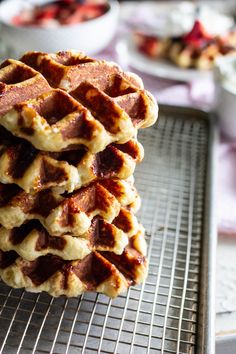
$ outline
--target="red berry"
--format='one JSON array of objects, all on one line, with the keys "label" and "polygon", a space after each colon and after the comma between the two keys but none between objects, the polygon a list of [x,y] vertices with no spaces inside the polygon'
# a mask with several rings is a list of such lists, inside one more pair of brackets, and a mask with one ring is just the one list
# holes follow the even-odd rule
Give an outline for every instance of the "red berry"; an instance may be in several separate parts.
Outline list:
[{"label": "red berry", "polygon": [[196,20],[192,29],[190,32],[183,36],[183,41],[187,44],[194,45],[192,46],[198,47],[202,45],[204,43],[212,40],[213,38],[213,36],[208,33],[201,22],[198,20]]}]

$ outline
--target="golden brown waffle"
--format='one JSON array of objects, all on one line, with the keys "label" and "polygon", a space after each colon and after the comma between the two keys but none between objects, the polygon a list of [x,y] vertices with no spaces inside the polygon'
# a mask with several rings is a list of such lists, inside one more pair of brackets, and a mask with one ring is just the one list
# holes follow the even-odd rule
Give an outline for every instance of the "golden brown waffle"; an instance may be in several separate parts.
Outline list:
[{"label": "golden brown waffle", "polygon": [[[61,82],[66,78],[70,81],[77,80],[75,85],[70,85],[66,88],[70,95],[59,89],[53,89],[34,99],[30,99],[24,102],[19,95],[17,104],[0,119],[0,124],[15,135],[31,142],[37,149],[46,151],[57,152],[65,149],[70,150],[82,145],[93,153],[103,151],[108,144],[115,142],[122,144],[134,137],[137,133],[137,129],[148,127],[156,121],[158,112],[157,104],[152,95],[143,89],[139,79],[135,76],[123,73],[119,68],[112,63],[90,59],[80,59],[81,54],[70,52],[65,52],[54,55],[47,55],[39,53],[28,53],[21,59],[35,67],[35,63],[43,63],[43,70],[40,65],[36,68],[42,72],[52,85],[52,81],[47,73],[51,73],[58,79],[63,71]],[[99,68],[94,77],[93,70],[85,69],[86,65],[91,65]],[[63,87],[55,79],[54,87]],[[66,56],[66,65],[62,64]],[[83,62],[78,64],[78,60]]]},{"label": "golden brown waffle", "polygon": [[75,147],[84,146],[94,153],[104,150],[106,146],[113,142],[125,143],[135,135],[135,129],[130,118],[118,105],[112,104],[110,112],[106,111],[99,120],[94,118],[89,110],[84,107],[64,91],[58,89],[52,90],[40,96],[36,99],[26,101],[16,105],[4,115],[0,117],[0,124],[17,136],[25,139],[32,143],[34,147],[40,150],[55,152],[62,151],[66,149],[74,149]]},{"label": "golden brown waffle", "polygon": [[235,54],[236,50],[235,46],[225,43],[220,38],[216,38],[203,46],[199,48],[192,46],[181,41],[176,41],[172,42],[169,48],[168,55],[169,59],[177,65],[183,68],[196,68],[202,70],[208,70],[213,68],[216,59],[222,56],[227,55]]},{"label": "golden brown waffle", "polygon": [[85,238],[79,238],[68,235],[63,235],[60,237],[56,237],[49,235],[45,228],[37,221],[32,220],[19,227],[9,230],[3,227],[0,228],[0,249],[5,252],[15,250],[19,255],[27,260],[34,260],[40,256],[51,254],[59,256],[66,260],[81,259],[91,252],[90,247],[93,248],[89,240]]},{"label": "golden brown waffle", "polygon": [[60,193],[71,192],[95,180],[110,178],[115,178],[126,179],[133,174],[136,164],[140,162],[143,158],[143,146],[134,139],[133,139],[122,145],[113,144],[108,146],[105,150],[97,154],[93,154],[83,149],[60,152],[61,153],[51,153],[41,152],[37,150],[30,144],[22,139],[16,138],[1,126],[0,129],[0,182],[5,183],[14,183],[29,193],[34,193],[44,189],[53,188]]},{"label": "golden brown waffle", "polygon": [[117,64],[103,60],[98,60],[88,57],[82,52],[77,52],[71,50],[55,53],[57,54],[52,54],[40,52],[26,52],[20,60],[41,73],[48,81],[53,88],[60,88],[69,91],[74,90],[80,83],[87,81],[98,87],[105,87],[111,76],[117,74],[121,75],[133,84],[139,88],[143,88],[142,80],[136,75],[132,73],[125,73]]},{"label": "golden brown waffle", "polygon": [[17,105],[0,118],[0,124],[17,136],[25,139],[32,143],[37,149],[54,152],[73,149],[79,146],[84,146],[89,150],[94,153],[104,150],[106,146],[114,142],[122,144],[126,142],[136,135],[138,127],[146,127],[153,124],[157,117],[157,106],[153,98],[148,94],[139,95],[138,102],[134,101],[136,94],[131,93],[125,97],[121,97],[118,105],[115,100],[95,87],[88,83],[82,83],[76,90],[71,93],[75,99],[64,91],[56,89],[43,94],[36,99],[26,101]]},{"label": "golden brown waffle", "polygon": [[119,66],[111,62],[89,58],[82,53],[78,53],[71,51],[66,51],[55,54],[51,54],[36,52],[28,52],[20,59],[43,74],[53,88],[60,88],[68,92],[91,111],[97,117],[98,111],[104,112],[104,106],[108,109],[114,110],[112,102],[117,104],[131,117],[134,127],[143,128],[152,125],[155,121],[157,117],[157,106],[155,100],[149,92],[143,89],[143,85],[142,81],[137,75],[127,72],[123,72]]},{"label": "golden brown waffle", "polygon": [[[118,224],[120,220],[124,226],[120,229],[113,224],[109,223],[102,218],[96,217],[92,220],[91,225],[86,233],[85,233],[80,237],[74,237],[68,234],[57,237],[50,235],[40,222],[36,220],[29,221],[19,227],[16,227],[10,230],[0,226],[0,249],[5,252],[14,250],[22,257],[27,260],[34,260],[41,256],[49,254],[57,255],[63,259],[68,260],[82,259],[87,255],[93,251],[106,251],[113,252],[117,254],[121,254],[128,243],[128,237],[131,237],[137,233],[141,228],[133,214],[126,210],[127,213],[125,218],[121,215],[116,217],[116,223]],[[128,235],[122,229],[122,228],[128,230]]]},{"label": "golden brown waffle", "polygon": [[[111,112],[114,104],[118,106],[128,114],[135,128],[145,128],[154,124],[157,118],[157,106],[154,99],[151,94],[147,91],[139,88],[120,75],[116,74],[108,78],[104,85],[95,85],[87,81],[83,82],[76,88],[69,92],[73,97],[90,110],[97,119],[103,114],[105,105],[107,111],[111,106]],[[108,110],[107,114],[111,114]]]},{"label": "golden brown waffle", "polygon": [[185,44],[181,42],[173,43],[169,49],[169,58],[178,66],[184,68],[196,68],[205,70],[209,70],[213,67],[215,59],[220,56],[220,52],[217,43],[214,42],[207,45],[205,48],[197,49],[189,45]]},{"label": "golden brown waffle", "polygon": [[35,219],[39,220],[51,235],[58,236],[65,234],[70,234],[76,236],[82,235],[90,228],[92,218],[98,216],[111,223],[118,215],[122,206],[127,207],[135,212],[140,204],[140,199],[135,188],[129,183],[125,181],[108,179],[100,182],[94,182],[72,194],[64,197],[55,193],[50,190],[43,191],[36,194],[29,194],[23,191],[15,185],[8,185],[0,184],[0,224],[9,229],[22,225],[25,221]]},{"label": "golden brown waffle", "polygon": [[3,114],[9,110],[14,105],[27,99],[36,97],[42,93],[50,90],[50,86],[46,80],[41,74],[30,67],[17,60],[9,59],[0,64],[0,114]]},{"label": "golden brown waffle", "polygon": [[128,237],[132,237],[137,232],[140,227],[140,226],[138,223],[137,219],[134,215],[134,210],[130,209],[128,208],[130,207],[122,207],[118,215],[113,221],[112,223],[119,229],[123,231]]},{"label": "golden brown waffle", "polygon": [[114,297],[125,291],[129,286],[139,283],[145,279],[147,274],[146,244],[145,244],[143,232],[139,231],[137,234],[129,239],[129,244],[121,255],[117,255],[111,252],[92,252],[81,260],[66,261],[54,255],[41,256],[34,261],[28,261],[23,259],[14,251],[4,252],[0,250],[0,276],[5,283],[15,288],[25,288],[29,291],[36,292],[46,291],[53,296],[65,295],[69,297],[77,296],[87,291],[95,291]]},{"label": "golden brown waffle", "polygon": [[[94,153],[99,152],[112,142],[125,143],[137,134],[137,129],[147,127],[153,124],[157,119],[158,109],[156,102],[150,93],[143,89],[139,78],[133,75],[124,73],[112,63],[90,59],[82,59],[82,63],[78,64],[81,60],[81,54],[70,52],[65,52],[54,55],[47,55],[40,53],[28,53],[21,59],[35,67],[37,63],[44,63],[42,69],[41,64],[37,67],[45,76],[54,87],[65,88],[55,80],[54,85],[47,73],[51,73],[58,79],[63,71],[61,82],[67,77],[69,81],[77,80],[75,85],[65,85],[70,95],[60,89],[52,90],[33,100],[31,99],[16,106],[0,119],[0,123],[15,135],[30,141],[37,149],[54,152],[73,149],[81,144]],[[92,71],[85,67],[91,64],[99,68],[94,77]],[[66,56],[66,65],[62,64]]]}]

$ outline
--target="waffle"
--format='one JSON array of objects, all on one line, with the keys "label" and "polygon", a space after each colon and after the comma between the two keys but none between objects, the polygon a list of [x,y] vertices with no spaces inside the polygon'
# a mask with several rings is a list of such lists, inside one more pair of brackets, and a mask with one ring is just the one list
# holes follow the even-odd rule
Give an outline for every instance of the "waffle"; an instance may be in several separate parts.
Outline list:
[{"label": "waffle", "polygon": [[[118,215],[113,221],[112,223],[119,229],[123,231],[128,237],[132,237],[137,232],[140,227],[136,218],[133,213],[133,209],[131,212],[127,207],[122,207]],[[116,252],[112,251],[115,253],[118,253]]]},{"label": "waffle", "polygon": [[[21,60],[42,73],[53,88],[60,88],[68,92],[91,111],[98,120],[97,112],[99,111],[104,115],[104,109],[109,110],[109,114],[114,111],[114,103],[120,106],[130,117],[134,126],[140,128],[144,128],[153,124],[157,118],[157,106],[155,101],[151,94],[143,89],[143,82],[137,75],[127,72],[123,72],[119,66],[111,62],[89,58],[82,53],[78,53],[71,51],[66,51],[55,54],[51,54],[36,52],[29,52],[24,55]],[[107,123],[107,116],[105,120]]]},{"label": "waffle", "polygon": [[52,87],[63,89],[67,91],[72,91],[80,84],[83,82],[88,81],[98,87],[106,87],[107,82],[111,76],[118,74],[121,75],[134,85],[141,89],[144,87],[142,81],[136,74],[123,72],[117,64],[103,60],[92,59],[81,52],[69,51],[64,51],[55,54],[51,54],[39,52],[26,52],[20,60],[41,73],[45,77]]},{"label": "waffle", "polygon": [[[38,53],[28,53],[21,59],[35,67],[37,63],[42,63],[36,68],[43,73],[52,86],[59,88],[51,90],[36,98],[27,100],[16,105],[0,118],[0,124],[17,136],[25,139],[32,143],[39,150],[54,152],[73,149],[83,145],[92,153],[103,151],[107,145],[115,142],[121,144],[125,143],[137,134],[137,129],[147,127],[153,124],[157,119],[158,107],[152,95],[143,89],[139,79],[135,76],[123,73],[114,64],[103,61],[90,60],[78,58],[79,54],[71,52],[64,52],[56,55],[46,55]],[[60,88],[66,88],[60,83],[65,81],[64,76],[73,81],[77,80],[75,85],[65,85],[69,94]],[[92,63],[92,67],[99,67],[94,71],[86,66]],[[66,65],[59,63],[58,60],[63,62],[65,56],[67,56]],[[55,80],[54,84],[48,73],[52,73]],[[63,72],[62,79],[58,82],[61,72]],[[83,63],[78,64],[78,60]]]},{"label": "waffle", "polygon": [[236,53],[235,47],[230,46],[222,44],[216,41],[211,43],[200,49],[196,49],[188,45],[178,44],[180,43],[175,43],[170,50],[169,54],[172,61],[177,65],[183,68],[196,68],[202,70],[208,70],[213,68],[215,60],[219,57],[223,55],[228,55]]},{"label": "waffle", "polygon": [[[169,51],[169,57],[172,61],[174,63],[180,67],[185,68],[195,68],[203,70],[208,70],[212,68],[214,64],[215,59],[221,55],[221,48],[216,41],[212,42],[208,44],[201,48],[196,48],[190,45],[180,42],[173,43]],[[228,50],[232,52],[232,48]],[[225,51],[225,55],[227,54]]]},{"label": "waffle", "polygon": [[56,237],[49,235],[45,228],[37,221],[32,220],[17,228],[9,230],[3,227],[0,228],[0,249],[6,252],[15,250],[19,255],[27,260],[34,260],[39,257],[48,254],[56,255],[66,260],[81,259],[90,253],[90,242],[85,238],[79,238],[68,235],[63,235],[60,237]]},{"label": "waffle", "polygon": [[29,143],[15,137],[2,127],[0,127],[0,182],[5,183],[14,183],[29,193],[34,193],[45,189],[52,188],[60,193],[71,192],[95,180],[101,179],[112,178],[126,179],[133,174],[136,164],[140,162],[143,158],[143,146],[134,139],[133,139],[124,144],[120,145],[116,144],[110,145],[102,152],[95,154],[90,153],[84,149],[67,151],[58,153],[51,153],[41,152],[37,150]]},{"label": "waffle", "polygon": [[33,261],[27,261],[22,258],[14,251],[4,252],[0,250],[0,276],[5,283],[15,288],[26,288],[26,290],[33,292],[39,292],[46,291],[51,295],[57,297],[61,295],[65,295],[69,297],[77,296],[87,291],[94,291],[106,294],[111,297],[115,297],[126,290],[130,286],[142,282],[145,278],[147,274],[147,260],[145,256],[146,248],[143,232],[139,231],[136,235],[129,239],[129,243],[126,247],[121,255],[117,255],[111,252],[99,252],[95,251],[89,254],[81,260],[66,261],[55,255],[50,255],[42,256]]},{"label": "waffle", "polygon": [[153,59],[159,59],[163,58],[169,60],[173,63],[182,68],[196,68],[202,70],[208,70],[213,68],[216,59],[221,56],[236,54],[236,32],[234,31],[228,33],[221,36],[212,36],[207,33],[202,24],[198,21],[196,21],[192,30],[188,33],[179,37],[162,38],[154,35],[149,35],[145,33],[134,33],[133,39],[135,44],[140,52]]},{"label": "waffle", "polygon": [[11,107],[17,103],[21,102],[30,98],[34,98],[44,92],[50,90],[50,86],[46,80],[41,74],[30,67],[19,61],[11,59],[9,59],[0,64],[0,113],[1,115],[7,112]]},{"label": "waffle", "polygon": [[81,83],[79,86],[70,92],[71,95],[85,106],[98,118],[97,110],[102,115],[105,105],[112,107],[115,104],[121,108],[130,118],[134,127],[139,129],[148,127],[154,124],[157,118],[157,106],[153,97],[148,91],[141,89],[134,85],[128,80],[119,74],[115,74],[108,78],[105,84],[98,86],[86,81]]},{"label": "waffle", "polygon": [[[35,67],[44,74],[52,86],[65,89],[71,94],[69,95],[59,89],[49,91],[36,99],[27,101],[16,106],[0,119],[0,123],[15,135],[24,138],[29,141],[39,150],[56,152],[67,149],[72,149],[76,146],[82,145],[94,153],[101,151],[110,143],[115,142],[123,144],[129,140],[137,134],[137,129],[147,127],[153,124],[157,119],[158,107],[152,95],[143,89],[141,79],[134,75],[122,72],[120,68],[109,62],[83,59],[80,58],[81,54],[68,51],[54,55],[38,53],[28,53],[21,59]],[[67,77],[69,81],[77,80],[75,85],[60,85],[66,78],[59,80],[61,73],[63,77]],[[94,71],[86,66],[91,64],[98,68]],[[51,79],[49,74],[53,75],[55,82]],[[62,64],[66,58],[66,65]]]},{"label": "waffle", "polygon": [[50,190],[43,191],[36,194],[28,194],[15,185],[8,185],[0,184],[0,224],[6,228],[9,229],[22,225],[25,221],[34,219],[39,220],[49,233],[55,236],[59,236],[67,233],[76,236],[83,235],[91,225],[91,221],[95,216],[99,216],[108,222],[112,222],[118,215],[121,207],[126,207],[135,212],[139,206],[140,200],[136,190],[131,184],[126,181],[109,179],[101,182],[94,182],[72,194],[62,196]]},{"label": "waffle", "polygon": [[[121,212],[116,218],[116,224],[122,223],[122,228],[119,229],[114,223],[112,224],[98,217],[93,219],[87,232],[80,237],[76,237],[66,234],[59,237],[51,236],[38,220],[32,220],[27,222],[19,227],[16,227],[10,230],[0,226],[0,249],[5,252],[14,250],[23,258],[30,261],[42,256],[49,254],[57,255],[65,260],[83,259],[87,255],[93,251],[106,251],[113,252],[117,254],[121,254],[128,243],[128,237],[131,237],[140,230],[141,226],[139,226],[136,217],[130,212],[125,209],[125,214]],[[123,230],[128,230],[126,234]]]},{"label": "waffle", "polygon": [[157,107],[153,98],[147,94],[139,94],[138,101],[134,100],[136,97],[136,93],[127,95],[119,99],[119,104],[113,99],[90,84],[86,82],[81,84],[78,88],[71,93],[76,99],[64,91],[59,89],[55,89],[43,94],[36,99],[31,99],[22,103],[17,104],[4,115],[0,117],[0,124],[17,136],[25,139],[32,143],[35,148],[46,151],[57,152],[64,150],[70,150],[80,146],[86,147],[90,152],[95,153],[102,151],[110,144],[115,142],[121,144],[125,143],[137,134],[137,128],[149,126],[154,123],[157,117]]}]

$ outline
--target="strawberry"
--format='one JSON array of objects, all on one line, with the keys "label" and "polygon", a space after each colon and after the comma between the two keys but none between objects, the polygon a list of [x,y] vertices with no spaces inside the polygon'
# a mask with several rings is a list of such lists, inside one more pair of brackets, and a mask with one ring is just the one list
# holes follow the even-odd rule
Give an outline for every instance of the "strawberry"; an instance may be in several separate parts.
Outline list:
[{"label": "strawberry", "polygon": [[139,51],[143,53],[150,57],[154,58],[157,56],[158,52],[159,43],[157,38],[150,36],[145,36],[139,45]]},{"label": "strawberry", "polygon": [[213,36],[208,33],[207,32],[204,27],[202,23],[198,20],[196,20],[193,27],[191,31],[182,37],[183,41],[187,44],[191,45],[195,47],[200,47],[205,43],[210,42],[213,38]]},{"label": "strawberry", "polygon": [[81,6],[81,10],[82,16],[84,21],[87,20],[95,18],[100,16],[106,11],[106,7],[103,5],[98,5],[86,4]]},{"label": "strawberry", "polygon": [[74,10],[69,12],[68,9],[66,12],[66,9],[61,11],[60,16],[60,23],[65,25],[68,24],[75,24],[83,21],[81,12],[79,6],[78,8]]},{"label": "strawberry", "polygon": [[63,16],[62,19],[63,17],[62,23],[65,24],[73,24],[81,22],[101,16],[106,10],[106,7],[103,5],[88,5],[84,4],[86,5],[77,5],[75,10],[69,15],[67,17]]},{"label": "strawberry", "polygon": [[36,9],[34,16],[35,20],[48,19],[52,19],[57,17],[58,10],[58,6],[56,5],[52,5],[50,6],[45,6],[44,8],[40,8]]},{"label": "strawberry", "polygon": [[12,21],[14,24],[19,26],[36,25],[46,27],[47,25],[54,26],[58,23],[59,24],[73,24],[81,22],[101,16],[102,14],[106,12],[108,7],[106,1],[102,3],[95,4],[89,3],[87,5],[87,0],[56,0],[54,2],[40,6],[36,6],[33,11],[28,11],[26,18],[23,12],[19,15],[14,17]]}]

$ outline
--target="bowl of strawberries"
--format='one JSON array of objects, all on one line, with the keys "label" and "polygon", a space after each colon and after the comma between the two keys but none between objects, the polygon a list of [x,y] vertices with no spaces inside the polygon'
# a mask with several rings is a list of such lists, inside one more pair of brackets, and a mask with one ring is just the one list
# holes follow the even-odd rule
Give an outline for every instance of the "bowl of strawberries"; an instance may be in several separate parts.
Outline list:
[{"label": "bowl of strawberries", "polygon": [[5,0],[0,6],[0,19],[2,26],[1,35],[3,40],[16,55],[20,55],[24,51],[31,50],[49,52],[64,50],[69,48],[84,51],[89,54],[93,54],[98,52],[105,48],[114,36],[117,26],[119,14],[119,5],[117,1],[99,0],[33,0],[29,1],[21,0]]}]

